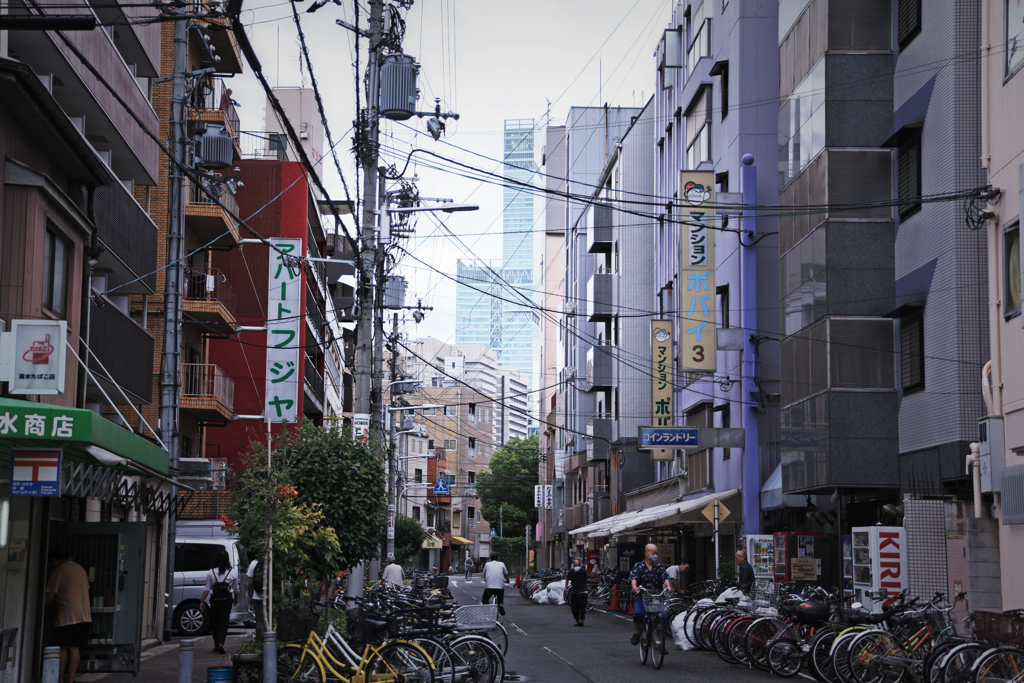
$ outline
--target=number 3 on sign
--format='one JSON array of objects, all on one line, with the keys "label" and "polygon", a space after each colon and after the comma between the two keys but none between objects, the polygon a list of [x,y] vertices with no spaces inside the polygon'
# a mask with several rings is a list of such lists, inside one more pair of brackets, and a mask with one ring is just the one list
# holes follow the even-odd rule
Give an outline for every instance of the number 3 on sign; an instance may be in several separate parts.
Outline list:
[{"label": "number 3 on sign", "polygon": [[695,362],[704,362],[705,358],[704,353],[704,347],[701,345],[694,345],[693,348],[694,355],[692,359]]}]

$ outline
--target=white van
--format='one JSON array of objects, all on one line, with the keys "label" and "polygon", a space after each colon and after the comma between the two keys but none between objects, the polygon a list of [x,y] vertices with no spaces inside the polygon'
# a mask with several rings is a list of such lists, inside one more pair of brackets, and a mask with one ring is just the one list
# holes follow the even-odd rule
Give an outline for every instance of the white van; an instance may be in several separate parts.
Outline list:
[{"label": "white van", "polygon": [[212,566],[218,550],[223,549],[228,553],[232,566],[238,571],[240,592],[237,605],[232,608],[231,617],[232,622],[242,622],[249,612],[247,570],[249,562],[245,549],[237,538],[228,535],[220,530],[220,523],[191,523],[179,521],[177,527],[175,557],[174,586],[171,594],[172,626],[182,637],[193,637],[205,634],[210,629],[210,621],[207,613],[201,611],[199,607],[205,585],[206,575]]}]

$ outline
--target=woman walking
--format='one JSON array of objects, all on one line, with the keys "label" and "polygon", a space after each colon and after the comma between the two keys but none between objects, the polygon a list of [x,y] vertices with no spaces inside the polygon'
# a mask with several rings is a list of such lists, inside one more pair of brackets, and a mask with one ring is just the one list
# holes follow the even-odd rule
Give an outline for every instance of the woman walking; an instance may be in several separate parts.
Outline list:
[{"label": "woman walking", "polygon": [[[220,549],[215,556],[214,565],[206,575],[205,587],[201,600],[200,609],[206,611],[211,621],[211,630],[214,643],[213,651],[222,654],[227,654],[224,648],[232,606],[236,605],[239,589],[237,572],[232,567],[226,550]],[[206,598],[210,596],[209,607],[206,606]]]}]

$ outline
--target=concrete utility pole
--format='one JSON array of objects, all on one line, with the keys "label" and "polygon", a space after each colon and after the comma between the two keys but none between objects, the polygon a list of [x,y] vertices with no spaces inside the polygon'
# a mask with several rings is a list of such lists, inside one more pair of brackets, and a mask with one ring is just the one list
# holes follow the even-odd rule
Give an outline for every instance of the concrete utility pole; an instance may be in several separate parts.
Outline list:
[{"label": "concrete utility pole", "polygon": [[[388,486],[387,490],[388,504],[388,526],[386,550],[387,556],[393,555],[395,551],[395,529],[394,522],[397,516],[396,501],[396,470],[398,462],[396,455],[398,429],[397,424],[400,414],[392,410],[390,422],[388,452]],[[396,393],[396,386],[398,378],[397,352],[398,328],[398,313],[393,314],[393,325],[390,368],[391,406],[397,408]]]},{"label": "concrete utility pole", "polygon": [[[164,305],[164,328],[160,387],[161,391],[160,418],[161,439],[169,453],[169,464],[173,475],[179,464],[180,341],[182,310],[182,268],[185,207],[183,166],[186,162],[185,100],[188,39],[188,22],[180,19],[174,22],[172,97],[170,125],[170,149],[173,159],[169,166],[169,212],[166,259]],[[176,516],[172,507],[168,517],[166,593],[172,593],[176,529]],[[164,624],[164,638],[169,641],[172,627],[172,613],[165,607]],[[178,489],[172,485],[171,496],[173,501]],[[180,8],[177,12],[186,12],[187,8]]]},{"label": "concrete utility pole", "polygon": [[[379,106],[379,60],[381,33],[383,22],[383,0],[369,0],[370,7],[367,106],[365,115],[360,114],[362,128],[359,154],[363,169],[363,203],[361,245],[361,259],[362,269],[359,287],[360,312],[357,328],[354,413],[369,416],[371,429],[380,434],[380,412],[379,377],[374,378],[373,337],[376,316],[378,260],[380,256],[375,234],[375,216],[377,207],[378,157],[379,128],[377,121]],[[353,566],[349,579],[349,595],[362,597],[363,579],[363,567],[361,562]],[[377,395],[371,393],[376,383]]]}]

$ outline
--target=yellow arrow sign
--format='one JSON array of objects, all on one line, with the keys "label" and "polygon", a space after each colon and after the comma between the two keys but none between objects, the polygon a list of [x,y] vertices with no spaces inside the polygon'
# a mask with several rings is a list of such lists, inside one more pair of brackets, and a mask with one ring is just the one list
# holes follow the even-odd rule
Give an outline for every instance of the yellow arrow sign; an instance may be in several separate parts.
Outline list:
[{"label": "yellow arrow sign", "polygon": [[[714,523],[715,509],[715,501],[711,501],[702,511],[702,514],[707,518],[709,522]],[[720,501],[718,501],[719,517],[719,522],[723,522],[731,513],[729,509]]]}]

